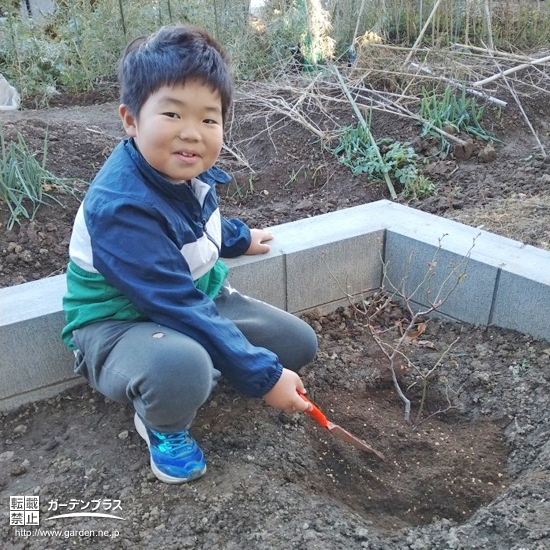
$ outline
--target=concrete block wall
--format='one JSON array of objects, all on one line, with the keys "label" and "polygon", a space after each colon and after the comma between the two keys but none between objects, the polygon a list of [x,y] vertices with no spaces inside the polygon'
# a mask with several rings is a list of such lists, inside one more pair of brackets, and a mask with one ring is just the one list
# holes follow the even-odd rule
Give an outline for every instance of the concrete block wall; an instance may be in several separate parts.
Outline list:
[{"label": "concrete block wall", "polygon": [[61,308],[61,299],[66,289],[65,276],[57,276],[0,290],[0,410],[8,410],[21,404],[53,396],[74,384],[76,380],[71,367],[74,356],[60,340],[60,333],[65,321]]},{"label": "concrete block wall", "polygon": [[[547,319],[550,303],[550,253],[524,244],[387,201],[380,201],[270,228],[275,236],[270,254],[260,256],[246,256],[228,261],[231,284],[243,292],[294,313],[298,313],[317,308],[328,311],[348,302],[350,296],[361,296],[380,286],[386,273],[385,286],[404,284],[405,292],[418,288],[414,298],[421,308],[439,290],[454,287],[453,278],[448,275],[458,266],[457,274],[466,274],[441,308],[441,313],[461,321],[513,329],[550,341],[550,329]],[[72,373],[73,356],[62,344],[59,336],[63,323],[61,299],[65,291],[65,276],[59,276],[0,290],[0,410],[8,410],[21,404],[52,396],[79,381]],[[429,287],[425,282],[429,264],[436,262]]]},{"label": "concrete block wall", "polygon": [[[350,209],[276,226],[270,228],[275,237],[271,243],[272,251],[266,256],[246,256],[225,262],[231,267],[230,283],[243,292],[294,313],[305,311],[318,307],[333,308],[347,300],[346,296],[359,294],[370,288],[379,287],[382,270],[382,252],[385,230],[375,226],[362,209],[356,210]],[[259,279],[261,273],[265,278]],[[252,271],[257,275],[252,277]]]},{"label": "concrete block wall", "polygon": [[[469,253],[469,259],[457,269],[457,273],[465,273],[465,277],[459,284],[439,311],[455,319],[473,324],[490,325],[516,330],[541,339],[550,339],[550,325],[548,318],[550,303],[550,252],[481,230],[385,201],[374,203],[374,208],[384,211],[388,216],[384,257],[389,278],[395,285],[407,276],[407,290],[414,288],[425,278],[429,263],[436,257],[435,275],[431,285],[431,295],[440,288],[444,279]],[[423,285],[416,295],[416,301],[423,306],[427,305],[426,294],[427,285]],[[452,277],[447,283],[447,288],[455,281]]]}]

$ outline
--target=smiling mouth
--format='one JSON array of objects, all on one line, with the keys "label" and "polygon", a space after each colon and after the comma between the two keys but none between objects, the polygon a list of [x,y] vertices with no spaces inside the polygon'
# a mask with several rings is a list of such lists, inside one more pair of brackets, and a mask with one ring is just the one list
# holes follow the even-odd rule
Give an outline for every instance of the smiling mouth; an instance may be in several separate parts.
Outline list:
[{"label": "smiling mouth", "polygon": [[198,155],[194,153],[188,153],[180,151],[175,153],[175,155],[179,160],[179,162],[183,165],[193,165],[200,160],[200,155]]}]

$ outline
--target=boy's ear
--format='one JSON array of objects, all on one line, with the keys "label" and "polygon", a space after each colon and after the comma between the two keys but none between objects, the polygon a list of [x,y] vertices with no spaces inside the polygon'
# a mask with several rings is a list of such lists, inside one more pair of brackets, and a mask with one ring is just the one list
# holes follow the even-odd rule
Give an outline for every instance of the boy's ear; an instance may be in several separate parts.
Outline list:
[{"label": "boy's ear", "polygon": [[119,115],[121,119],[124,129],[129,137],[136,137],[137,131],[136,120],[128,108],[124,103],[119,106]]}]

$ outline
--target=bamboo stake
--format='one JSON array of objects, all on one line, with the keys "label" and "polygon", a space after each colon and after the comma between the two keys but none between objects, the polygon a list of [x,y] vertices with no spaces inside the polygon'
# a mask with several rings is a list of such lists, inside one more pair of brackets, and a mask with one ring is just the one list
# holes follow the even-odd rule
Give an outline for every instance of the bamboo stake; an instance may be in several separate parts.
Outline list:
[{"label": "bamboo stake", "polygon": [[498,50],[492,50],[485,48],[468,44],[462,44],[458,42],[455,42],[451,44],[454,48],[467,50],[476,51],[490,55],[492,57],[496,56],[509,59],[513,59],[521,61],[529,60],[530,58],[524,55],[513,54],[511,53]]},{"label": "bamboo stake", "polygon": [[125,20],[124,11],[122,1],[123,0],[119,0],[118,3],[121,20],[121,23],[125,40],[127,39],[127,30]]},{"label": "bamboo stake", "polygon": [[[544,158],[546,158],[547,154],[544,147],[539,138],[519,100],[515,91],[509,82],[505,74],[507,72],[506,71],[499,73],[504,79],[505,84],[513,97],[524,118],[538,145],[541,151]],[[495,59],[494,61],[498,69],[500,68],[497,61]]]},{"label": "bamboo stake", "polygon": [[433,125],[433,123],[417,114],[414,113],[397,102],[391,102],[380,96],[377,92],[373,92],[381,99],[377,102],[381,104],[386,108],[385,112],[389,112],[408,118],[415,120],[419,122],[440,134],[449,141],[450,141],[462,146],[466,146],[466,141],[443,130]]},{"label": "bamboo stake", "polygon": [[489,49],[494,50],[493,37],[492,28],[491,11],[490,0],[484,0],[484,8],[485,18],[487,33],[488,43]]},{"label": "bamboo stake", "polygon": [[465,43],[469,45],[469,36],[470,16],[470,12],[471,0],[466,0],[465,8],[466,12],[465,19],[465,26],[464,35]]},{"label": "bamboo stake", "polygon": [[423,37],[435,14],[442,0],[437,0],[435,4],[418,37],[407,57],[404,63],[405,66],[409,63],[410,59],[415,53],[419,46],[422,41]]},{"label": "bamboo stake", "polygon": [[473,83],[474,86],[482,86],[499,78],[504,77],[515,72],[528,68],[535,65],[538,65],[550,62],[550,55],[545,57],[533,60],[528,63],[526,63],[513,67],[502,72],[497,73],[485,79]]},{"label": "bamboo stake", "polygon": [[352,43],[352,46],[355,47],[355,44],[357,37],[361,17],[363,13],[365,2],[365,0],[362,0],[358,16],[357,17],[357,21],[356,26],[354,32]]},{"label": "bamboo stake", "polygon": [[[452,79],[442,76],[438,76],[439,79],[461,89],[463,89],[470,94],[475,95],[500,106],[505,107],[507,106],[507,102],[486,94],[480,91],[466,86]],[[411,67],[418,69],[429,74],[433,74],[431,70],[428,67],[422,66],[416,63],[411,63]]]},{"label": "bamboo stake", "polygon": [[339,82],[342,89],[350,103],[357,117],[359,122],[368,135],[371,143],[375,151],[383,171],[385,180],[392,199],[397,200],[397,194],[389,176],[388,171],[377,144],[367,124],[351,94],[341,75],[336,66],[334,66],[333,70]]},{"label": "bamboo stake", "polygon": [[505,76],[504,78],[507,86],[510,92],[513,96],[525,120],[537,143],[539,147],[544,158],[546,158],[547,154],[545,149],[529,119],[522,106],[520,101],[515,92],[508,82],[507,78]]}]

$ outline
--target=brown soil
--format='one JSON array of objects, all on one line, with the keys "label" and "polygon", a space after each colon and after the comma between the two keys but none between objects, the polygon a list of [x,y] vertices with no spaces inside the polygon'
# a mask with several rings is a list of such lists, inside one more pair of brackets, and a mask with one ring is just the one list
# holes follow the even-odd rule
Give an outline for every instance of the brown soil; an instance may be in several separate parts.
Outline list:
[{"label": "brown soil", "polygon": [[[541,549],[550,547],[550,414],[550,345],[517,333],[430,320],[421,345],[408,345],[407,357],[421,367],[435,364],[452,341],[460,337],[431,382],[423,423],[415,427],[404,422],[402,405],[392,385],[385,359],[370,335],[364,315],[351,307],[326,315],[311,313],[307,318],[319,335],[320,352],[302,376],[311,396],[332,420],[370,443],[387,457],[384,462],[335,438],[304,415],[286,416],[221,384],[198,417],[192,430],[206,454],[210,470],[202,480],[184,487],[163,485],[150,472],[145,446],[133,428],[131,411],[81,386],[51,400],[27,406],[3,416],[0,438],[0,493],[7,513],[8,495],[41,495],[42,528],[120,530],[118,539],[77,534],[67,538],[50,534],[23,536],[5,522],[0,531],[9,548],[85,548],[96,545],[113,548],[350,549]],[[274,225],[388,197],[384,183],[353,176],[300,124],[255,110],[254,104],[237,101],[221,165],[236,176],[228,188],[220,190],[223,213],[257,227]],[[513,102],[500,118],[488,108],[487,125],[503,143],[494,145],[495,157],[482,142],[474,142],[474,154],[467,160],[430,158],[425,171],[437,183],[438,194],[411,206],[485,228],[543,248],[548,245],[549,165],[537,154],[535,142]],[[88,183],[122,135],[114,103],[79,104],[72,103],[46,110],[1,114],[4,134],[11,140],[19,131],[33,150],[40,152],[48,132],[48,168],[59,177],[78,177]],[[64,207],[50,203],[41,207],[35,220],[0,233],[0,286],[9,286],[64,272],[67,246],[77,201],[52,189]],[[124,521],[95,518],[45,520],[53,515],[49,501],[120,499]],[[427,156],[434,143],[416,138],[419,129],[402,120],[378,113],[373,121],[375,135],[413,141],[418,152]],[[550,100],[547,94],[522,103],[547,149],[550,145]],[[396,323],[407,315],[394,305],[378,321],[392,343]],[[403,368],[399,374],[404,389],[417,380],[414,370]],[[413,402],[413,417],[418,408],[420,394],[418,384],[406,391]],[[8,212],[0,204],[0,216],[4,229]],[[247,160],[252,172],[232,152]],[[343,110],[340,119],[352,118]]]}]

